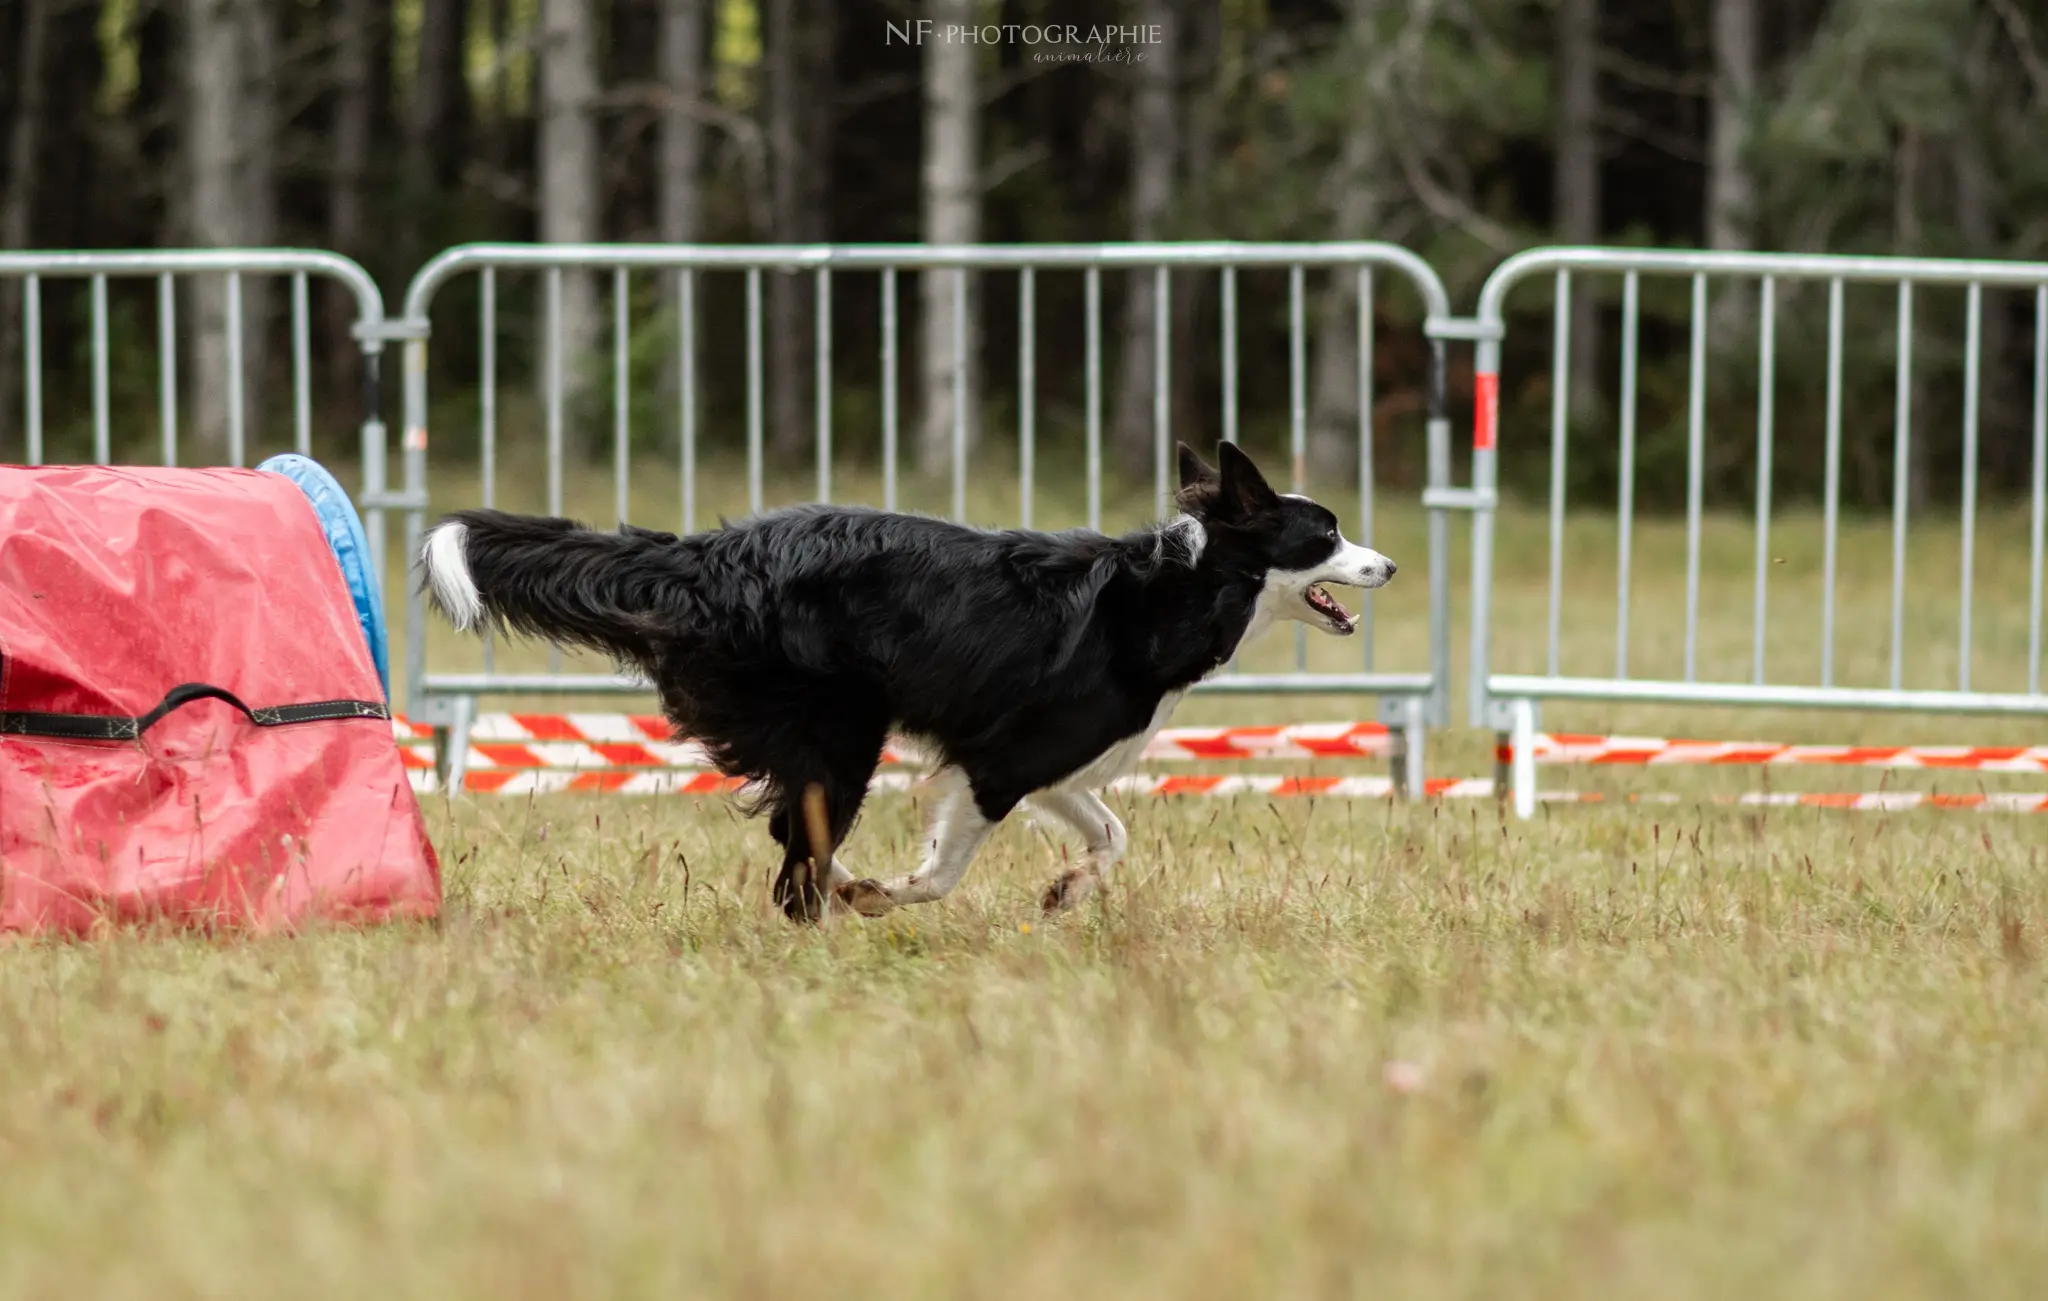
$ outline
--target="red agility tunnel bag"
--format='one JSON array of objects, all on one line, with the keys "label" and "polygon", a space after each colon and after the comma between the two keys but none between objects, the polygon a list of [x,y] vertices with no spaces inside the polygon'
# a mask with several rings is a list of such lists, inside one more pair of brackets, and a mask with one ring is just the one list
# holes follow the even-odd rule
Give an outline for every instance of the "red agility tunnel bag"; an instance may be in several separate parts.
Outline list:
[{"label": "red agility tunnel bag", "polygon": [[0,930],[84,933],[99,924],[164,919],[197,926],[279,927],[314,919],[370,921],[435,915],[440,897],[439,868],[396,747],[384,694],[351,595],[313,506],[290,478],[258,471],[0,467]]}]

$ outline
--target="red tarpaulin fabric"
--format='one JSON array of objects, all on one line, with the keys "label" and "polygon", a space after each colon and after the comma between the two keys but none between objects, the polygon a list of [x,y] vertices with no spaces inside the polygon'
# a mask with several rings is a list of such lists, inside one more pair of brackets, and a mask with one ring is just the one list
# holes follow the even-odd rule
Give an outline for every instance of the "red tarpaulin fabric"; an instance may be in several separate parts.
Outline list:
[{"label": "red tarpaulin fabric", "polygon": [[[340,569],[308,500],[291,480],[258,471],[0,467],[0,930],[82,933],[101,923],[169,919],[189,924],[268,928],[316,919],[371,921],[435,915],[440,899],[439,868],[384,713],[384,695]],[[228,699],[177,687],[203,683]]]}]

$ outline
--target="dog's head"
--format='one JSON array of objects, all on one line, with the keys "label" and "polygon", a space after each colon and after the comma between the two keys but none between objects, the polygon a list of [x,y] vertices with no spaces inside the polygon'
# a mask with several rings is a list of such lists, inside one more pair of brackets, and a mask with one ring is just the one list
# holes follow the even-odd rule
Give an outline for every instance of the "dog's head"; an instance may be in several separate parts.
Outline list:
[{"label": "dog's head", "polygon": [[1356,632],[1357,619],[1325,591],[1325,583],[1371,589],[1385,585],[1396,574],[1396,564],[1383,555],[1344,539],[1334,512],[1304,496],[1276,493],[1247,455],[1231,442],[1219,443],[1217,467],[1211,467],[1183,443],[1179,448],[1180,487],[1177,499],[1181,509],[1201,524],[1209,546],[1220,548],[1217,557],[1263,570],[1265,586],[1260,599],[1274,617],[1291,618],[1340,636]]}]

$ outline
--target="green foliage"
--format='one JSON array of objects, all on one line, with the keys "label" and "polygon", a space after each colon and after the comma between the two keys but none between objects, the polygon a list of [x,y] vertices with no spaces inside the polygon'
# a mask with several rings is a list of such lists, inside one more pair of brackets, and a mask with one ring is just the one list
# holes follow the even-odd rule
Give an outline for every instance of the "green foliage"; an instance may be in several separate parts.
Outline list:
[{"label": "green foliage", "polygon": [[[1505,254],[1551,241],[1556,0],[1355,0],[1317,5],[1225,0],[1179,9],[1176,138],[1131,139],[1128,65],[1043,65],[1017,49],[989,47],[982,62],[983,231],[1001,241],[1090,242],[1127,236],[1132,151],[1170,147],[1179,163],[1169,237],[1312,241],[1356,233],[1408,245],[1438,269],[1462,308]],[[2048,12],[2018,0],[1755,0],[1762,57],[1742,161],[1755,194],[1752,243],[1765,248],[2036,259],[2048,254]],[[363,247],[348,248],[396,297],[422,250],[472,239],[532,239],[537,188],[535,88],[543,59],[538,0],[469,4],[442,134],[429,142],[435,190],[411,192],[404,132],[429,0],[369,0],[375,32]],[[180,9],[104,0],[51,9],[39,156],[26,170],[0,158],[0,176],[34,179],[30,243],[54,248],[181,243]],[[1703,242],[1714,0],[1604,1],[1598,56],[1605,243],[1687,247]],[[881,34],[916,15],[896,0],[851,0],[838,7],[824,117],[799,164],[827,171],[825,237],[850,243],[917,238],[924,103],[917,51]],[[767,125],[768,11],[756,0],[710,0],[703,46],[710,73],[699,209],[707,242],[765,239],[777,197]],[[297,0],[279,13],[277,240],[319,247],[331,242],[340,0]],[[651,49],[614,47],[660,30],[656,0],[611,0],[598,27],[604,237],[649,238],[658,206],[660,87]],[[1645,505],[1682,496],[1689,304],[1683,283],[1644,281],[1638,452]],[[1845,494],[1866,506],[1886,502],[1894,306],[1881,293],[1852,292],[1844,328]],[[1987,296],[1984,436],[1986,490],[2022,488],[2029,482],[2032,302]],[[1959,456],[1962,319],[1957,302],[1926,295],[1918,321],[1915,380],[1933,488],[1953,481]],[[849,455],[871,455],[878,421],[878,312],[865,300],[839,309],[835,379],[834,410]],[[636,288],[630,395],[635,436],[674,440],[673,323],[644,279]],[[702,331],[706,445],[742,445],[744,346],[735,298],[706,293]],[[1602,484],[1615,473],[1619,284],[1587,276],[1577,290],[1600,303],[1600,386],[1573,416],[1590,441],[1572,470]],[[1246,279],[1245,319],[1270,334],[1245,343],[1245,431],[1282,430],[1286,413],[1285,303]],[[1078,295],[1048,274],[1041,285],[1041,420],[1061,428],[1079,422]],[[1820,424],[1824,309],[1810,290],[1787,300],[1778,388],[1786,422]],[[1504,413],[1519,428],[1548,422],[1547,306],[1533,287],[1514,299]],[[455,283],[443,297],[432,355],[436,403],[476,411],[475,290]],[[1716,334],[1706,420],[1715,431],[1754,425],[1754,334],[1740,321]],[[1413,304],[1394,290],[1382,310],[1380,398],[1406,412],[1422,401]],[[90,391],[90,361],[70,312],[45,340],[52,439],[74,438],[79,419],[54,397]],[[505,285],[499,375],[512,407],[532,401],[533,304]],[[1217,386],[1215,293],[1202,287],[1175,365],[1205,407]],[[317,323],[322,416],[354,408],[349,342],[324,314]],[[1012,374],[1016,346],[1006,289],[991,288],[982,355],[989,376]],[[111,380],[122,438],[153,416],[148,367],[117,364]],[[577,370],[595,403],[576,417],[598,449],[609,426],[609,349]],[[1716,436],[1709,494],[1737,492],[1752,469],[1738,441]],[[1076,13],[1050,0],[982,4],[987,22],[1068,22]],[[916,295],[904,280],[904,428],[915,418]],[[1114,388],[1123,280],[1105,278],[1104,359]],[[1787,491],[1811,495],[1817,466],[1807,442],[1786,444]],[[147,320],[117,302],[112,328],[122,357],[147,348]],[[0,439],[12,439],[22,406],[18,377],[0,373]],[[988,426],[998,438],[1014,424],[1015,392],[992,383]],[[12,121],[20,70],[0,59],[0,117]],[[0,50],[16,48],[26,6],[0,6]],[[1506,462],[1509,480],[1540,489],[1546,464]],[[16,364],[18,332],[0,323],[0,371]],[[1129,3],[1090,17],[1134,20]]]}]

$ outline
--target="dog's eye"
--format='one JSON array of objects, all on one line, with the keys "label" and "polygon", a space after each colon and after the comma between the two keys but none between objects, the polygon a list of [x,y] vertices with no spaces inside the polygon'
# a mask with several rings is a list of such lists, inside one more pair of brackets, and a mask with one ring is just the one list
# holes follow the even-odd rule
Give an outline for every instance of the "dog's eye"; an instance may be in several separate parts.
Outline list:
[{"label": "dog's eye", "polygon": [[1338,528],[1333,527],[1326,531],[1325,537],[1327,541],[1336,542],[1340,540],[1340,532]]}]

